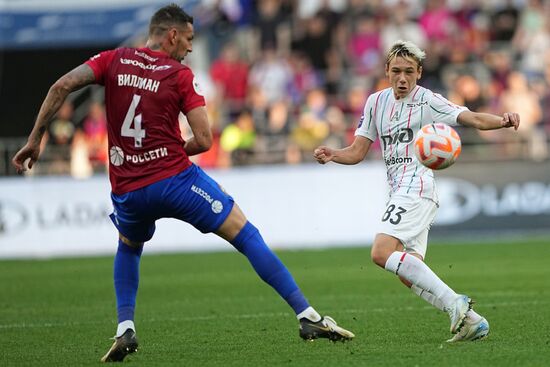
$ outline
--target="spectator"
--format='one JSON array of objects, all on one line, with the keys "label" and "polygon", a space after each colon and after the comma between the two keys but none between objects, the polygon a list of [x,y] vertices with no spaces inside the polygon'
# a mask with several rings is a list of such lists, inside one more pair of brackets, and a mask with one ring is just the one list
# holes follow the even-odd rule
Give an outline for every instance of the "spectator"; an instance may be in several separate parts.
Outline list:
[{"label": "spectator", "polygon": [[[327,101],[327,97],[324,91],[320,89],[315,89],[308,93],[305,106],[299,116],[297,126],[292,130],[291,137],[292,141],[300,148],[303,157],[310,158],[312,150],[326,139],[329,135],[331,128],[329,120],[330,118],[336,126],[340,124],[341,111],[335,107],[328,106]],[[345,136],[341,138],[345,140]]]},{"label": "spectator", "polygon": [[240,165],[251,164],[252,162],[256,140],[256,133],[252,116],[249,110],[243,110],[234,123],[232,123],[225,127],[222,132],[220,141],[221,147],[224,151],[230,154],[231,164],[236,166]]},{"label": "spectator", "polygon": [[297,105],[302,104],[308,91],[322,86],[321,77],[313,68],[307,57],[301,52],[294,52],[289,57],[289,62],[292,72],[292,80],[290,90],[291,101]]},{"label": "spectator", "polygon": [[506,0],[506,4],[501,8],[492,13],[490,17],[491,21],[491,41],[500,43],[509,42],[512,40],[518,24],[519,14],[519,10],[514,6],[514,2],[511,0]]},{"label": "spectator", "polygon": [[[483,87],[478,79],[475,78],[471,75],[466,74],[456,77],[447,96],[450,101],[458,105],[465,106],[471,111],[488,112],[487,101],[483,93]],[[462,139],[463,145],[474,144],[479,144],[485,141],[479,137],[482,135],[489,139],[495,139],[491,134],[486,134],[475,129],[471,129],[459,125],[455,127]],[[497,134],[501,132],[498,130]]]},{"label": "spectator", "polygon": [[261,58],[251,68],[249,76],[249,86],[256,88],[264,95],[268,103],[272,103],[286,98],[292,79],[292,75],[291,70],[285,59],[278,57],[274,49],[263,50]]},{"label": "spectator", "polygon": [[108,161],[107,122],[103,105],[98,102],[92,102],[90,106],[89,113],[83,124],[83,130],[88,152],[89,162],[94,172],[103,172],[107,169]]},{"label": "spectator", "polygon": [[385,52],[390,49],[391,45],[397,40],[401,39],[411,41],[416,44],[421,48],[425,48],[427,41],[424,29],[416,22],[409,18],[409,3],[405,1],[392,6],[388,10],[389,16],[386,24],[382,26],[381,35],[381,45],[384,53]]},{"label": "spectator", "polygon": [[526,6],[523,7],[520,13],[519,23],[513,38],[512,42],[517,52],[521,53],[524,50],[532,43],[535,34],[543,27],[545,14],[544,7],[542,0],[527,0]]},{"label": "spectator", "polygon": [[538,126],[542,121],[542,109],[540,104],[539,97],[530,87],[526,77],[521,73],[516,71],[510,74],[508,81],[508,88],[502,93],[502,110],[513,108],[520,114],[522,121],[522,128],[518,131],[522,140],[523,145],[522,154],[534,160],[544,160],[548,154],[545,137],[539,131]]},{"label": "spectator", "polygon": [[446,44],[451,40],[454,33],[458,30],[458,26],[455,21],[451,12],[445,5],[446,5],[444,0],[427,0],[425,10],[419,19],[419,23],[423,29],[429,42],[433,42]]},{"label": "spectator", "polygon": [[298,39],[294,41],[293,50],[303,52],[308,58],[315,70],[322,73],[326,73],[329,63],[329,53],[332,47],[331,31],[326,22],[325,18],[320,15],[316,15],[311,18],[304,20],[306,26],[304,35]]},{"label": "spectator", "polygon": [[259,134],[257,144],[258,161],[261,163],[286,163],[289,156],[289,144],[288,137],[291,130],[291,121],[289,108],[287,103],[280,101],[271,105],[268,115],[267,124],[262,130],[258,130]]},{"label": "spectator", "polygon": [[73,113],[73,106],[71,102],[65,101],[60,108],[54,120],[49,124],[47,142],[44,153],[46,160],[50,162],[47,171],[48,174],[70,174],[70,155],[71,147],[75,132],[75,126],[72,121]]},{"label": "spectator", "polygon": [[285,54],[289,50],[290,44],[290,28],[289,21],[282,9],[280,0],[259,0],[257,7],[258,7],[257,16],[254,22],[258,40],[257,42],[259,50],[274,49],[280,54]]},{"label": "spectator", "polygon": [[483,59],[484,63],[489,67],[492,83],[494,86],[497,98],[499,97],[507,85],[508,77],[512,70],[513,66],[513,57],[510,51],[503,48],[496,48],[487,52]]},{"label": "spectator", "polygon": [[[550,48],[550,2],[545,11],[541,14],[537,14],[537,16],[542,15],[542,19],[539,18],[540,23],[537,23],[537,29],[533,23],[533,29],[531,29],[530,34],[524,38],[521,49],[522,57],[520,68],[525,73],[529,80],[543,78],[544,70],[544,63],[540,60],[544,60],[545,54]],[[535,23],[536,19],[532,21]]]},{"label": "spectator", "polygon": [[230,114],[238,111],[243,107],[247,92],[248,76],[249,68],[248,64],[239,58],[239,52],[234,43],[227,43],[221,51],[220,58],[214,61],[210,69],[210,75],[217,88],[219,97],[227,104]]},{"label": "spectator", "polygon": [[353,69],[352,71],[354,75],[367,75],[373,73],[373,71],[378,70],[381,60],[381,44],[378,21],[373,14],[365,13],[358,18],[348,43],[348,59]]},{"label": "spectator", "polygon": [[74,136],[71,148],[70,168],[70,172],[72,177],[78,179],[84,179],[90,177],[93,173],[93,169],[90,163],[88,145],[85,134],[81,129],[77,129]]}]

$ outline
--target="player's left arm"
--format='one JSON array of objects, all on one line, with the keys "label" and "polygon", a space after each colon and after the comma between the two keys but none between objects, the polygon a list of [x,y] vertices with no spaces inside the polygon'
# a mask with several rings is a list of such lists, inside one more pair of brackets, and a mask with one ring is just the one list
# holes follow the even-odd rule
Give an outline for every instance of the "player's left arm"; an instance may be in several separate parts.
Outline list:
[{"label": "player's left arm", "polygon": [[55,82],[50,88],[42,104],[33,128],[28,138],[26,145],[17,152],[12,161],[18,173],[21,173],[27,169],[24,163],[29,158],[28,166],[29,170],[37,160],[40,154],[40,146],[41,142],[50,122],[70,93],[95,82],[95,76],[89,65],[82,64],[64,75]]},{"label": "player's left arm", "polygon": [[187,112],[186,116],[194,136],[185,142],[184,149],[187,155],[190,156],[202,153],[209,150],[212,144],[213,139],[211,130],[206,111],[206,107],[202,106],[199,106]]},{"label": "player's left arm", "polygon": [[520,117],[518,113],[511,112],[507,112],[500,116],[488,113],[473,112],[468,110],[466,110],[459,113],[457,117],[457,122],[465,126],[473,127],[480,130],[491,130],[503,128],[508,128],[513,127],[516,131],[519,127],[520,123]]}]

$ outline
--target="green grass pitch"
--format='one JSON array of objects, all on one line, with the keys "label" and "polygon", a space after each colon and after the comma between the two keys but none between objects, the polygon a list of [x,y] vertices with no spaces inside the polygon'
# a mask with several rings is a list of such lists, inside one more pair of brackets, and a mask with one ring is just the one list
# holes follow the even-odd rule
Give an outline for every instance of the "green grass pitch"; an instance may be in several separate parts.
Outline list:
[{"label": "green grass pitch", "polygon": [[[467,293],[476,300],[475,308],[489,320],[492,332],[487,340],[451,345],[444,342],[450,335],[447,315],[434,309],[400,284],[396,278],[370,262],[369,248],[361,248],[278,252],[311,302],[320,312],[333,316],[339,323],[355,332],[356,339],[348,343],[331,343],[325,340],[305,342],[298,338],[297,322],[289,307],[255,275],[245,258],[235,252],[201,254],[149,255],[145,252],[142,261],[136,320],[140,349],[124,361],[136,366],[480,366],[549,366],[550,359],[550,240],[532,240],[523,242],[498,244],[430,245],[427,262],[454,290]],[[114,293],[112,283],[112,258],[98,258],[0,262],[0,366],[98,366],[100,358],[108,348],[116,326]]]}]

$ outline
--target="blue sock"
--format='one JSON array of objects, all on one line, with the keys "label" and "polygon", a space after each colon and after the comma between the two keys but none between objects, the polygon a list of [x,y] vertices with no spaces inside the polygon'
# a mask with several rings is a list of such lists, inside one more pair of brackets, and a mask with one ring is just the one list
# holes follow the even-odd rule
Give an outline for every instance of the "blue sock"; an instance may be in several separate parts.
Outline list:
[{"label": "blue sock", "polygon": [[248,221],[231,243],[237,250],[245,255],[259,276],[267,283],[274,288],[283,299],[292,307],[296,314],[298,314],[307,308],[309,304],[296,283],[292,276],[284,265],[274,253],[269,248],[264,241],[257,228]]},{"label": "blue sock", "polygon": [[128,246],[119,240],[118,250],[114,262],[114,281],[117,304],[118,323],[128,320],[134,320],[134,313],[137,293],[139,282],[139,265],[143,247],[136,248]]}]

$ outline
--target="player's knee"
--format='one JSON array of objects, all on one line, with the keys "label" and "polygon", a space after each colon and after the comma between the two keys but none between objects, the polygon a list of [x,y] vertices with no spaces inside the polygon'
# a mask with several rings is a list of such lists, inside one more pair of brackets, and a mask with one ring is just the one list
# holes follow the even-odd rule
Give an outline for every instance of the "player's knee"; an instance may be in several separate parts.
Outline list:
[{"label": "player's knee", "polygon": [[392,246],[388,245],[388,243],[382,240],[381,241],[382,237],[377,236],[372,247],[371,254],[371,258],[374,263],[383,268],[384,268],[387,261],[389,257],[395,250]]},{"label": "player's knee", "polygon": [[384,250],[378,246],[373,246],[371,252],[371,260],[377,265],[383,268],[384,268],[387,260],[388,256]]},{"label": "player's knee", "polygon": [[215,233],[229,242],[233,241],[245,226],[247,222],[247,220],[244,214],[240,209],[236,203],[235,203],[230,213],[226,219],[218,229]]},{"label": "player's knee", "polygon": [[235,238],[229,241],[239,252],[244,253],[246,252],[246,245],[250,245],[251,239],[255,238],[257,240],[252,240],[253,243],[257,243],[258,237],[261,239],[258,229],[251,223],[247,221],[246,223],[240,231]]}]

